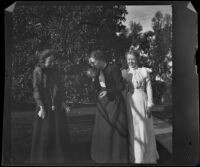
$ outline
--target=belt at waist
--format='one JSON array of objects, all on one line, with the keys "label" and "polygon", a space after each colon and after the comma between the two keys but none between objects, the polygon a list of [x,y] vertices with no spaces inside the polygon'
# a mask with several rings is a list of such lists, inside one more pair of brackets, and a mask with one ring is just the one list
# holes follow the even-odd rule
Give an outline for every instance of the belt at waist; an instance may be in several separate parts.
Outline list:
[{"label": "belt at waist", "polygon": [[145,89],[141,88],[137,89],[134,89],[134,92],[145,92]]}]

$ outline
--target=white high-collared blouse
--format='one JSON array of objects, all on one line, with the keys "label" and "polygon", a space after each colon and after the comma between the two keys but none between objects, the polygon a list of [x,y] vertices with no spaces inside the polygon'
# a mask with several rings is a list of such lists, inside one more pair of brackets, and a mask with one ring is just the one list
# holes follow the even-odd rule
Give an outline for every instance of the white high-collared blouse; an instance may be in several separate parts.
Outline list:
[{"label": "white high-collared blouse", "polygon": [[148,106],[153,106],[153,97],[151,84],[150,75],[149,76],[150,70],[148,68],[142,67],[140,68],[130,68],[126,70],[122,70],[122,77],[133,86],[134,89],[138,89],[143,90],[147,93],[148,101]]}]

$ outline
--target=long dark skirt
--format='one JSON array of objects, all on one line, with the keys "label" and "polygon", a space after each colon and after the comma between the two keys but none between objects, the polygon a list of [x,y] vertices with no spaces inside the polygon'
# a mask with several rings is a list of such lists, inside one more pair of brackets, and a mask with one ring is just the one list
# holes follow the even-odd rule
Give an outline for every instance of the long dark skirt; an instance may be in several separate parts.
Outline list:
[{"label": "long dark skirt", "polygon": [[64,163],[69,157],[69,151],[70,141],[68,129],[68,123],[66,115],[63,109],[59,109],[55,111],[49,110],[47,119],[42,120],[42,119],[38,117],[37,113],[36,111],[33,130],[32,144],[31,153],[31,163]]},{"label": "long dark skirt", "polygon": [[113,101],[110,101],[107,96],[97,102],[97,109],[98,111],[96,115],[96,119],[94,129],[92,141],[92,145],[91,149],[92,155],[93,160],[99,163],[128,163],[129,161],[129,152],[128,145],[129,147],[128,141],[129,137],[128,136],[128,128],[127,117],[126,104],[124,98],[120,92],[119,95],[117,95]]}]

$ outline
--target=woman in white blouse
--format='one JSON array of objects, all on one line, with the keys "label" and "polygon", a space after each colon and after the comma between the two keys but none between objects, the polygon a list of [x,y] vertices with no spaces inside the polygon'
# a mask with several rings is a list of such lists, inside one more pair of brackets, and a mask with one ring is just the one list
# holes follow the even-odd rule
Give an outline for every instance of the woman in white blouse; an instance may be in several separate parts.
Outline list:
[{"label": "woman in white blouse", "polygon": [[131,162],[136,163],[156,163],[159,157],[156,146],[155,134],[154,133],[153,122],[150,109],[153,105],[153,101],[151,83],[149,75],[149,71],[144,67],[138,67],[138,58],[134,52],[127,52],[126,55],[126,60],[129,68],[122,71],[122,75],[129,85],[129,91],[127,94],[127,102],[129,110],[129,125],[130,141],[129,150],[130,158]]}]

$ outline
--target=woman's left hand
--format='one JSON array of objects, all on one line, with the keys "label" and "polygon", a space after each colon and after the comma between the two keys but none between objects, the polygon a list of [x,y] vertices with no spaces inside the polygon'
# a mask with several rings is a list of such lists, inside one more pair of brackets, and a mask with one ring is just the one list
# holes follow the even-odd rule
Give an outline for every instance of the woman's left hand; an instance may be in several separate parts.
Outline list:
[{"label": "woman's left hand", "polygon": [[107,95],[107,91],[102,91],[99,95],[100,100],[101,99]]},{"label": "woman's left hand", "polygon": [[66,112],[69,113],[71,110],[70,106],[66,105],[67,104],[63,102],[62,105]]},{"label": "woman's left hand", "polygon": [[153,103],[148,103],[146,114],[147,119],[148,118],[151,118],[152,114],[152,107],[154,106]]},{"label": "woman's left hand", "polygon": [[152,114],[151,109],[149,108],[147,108],[146,114],[146,118],[151,118]]}]

